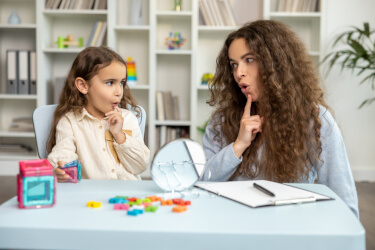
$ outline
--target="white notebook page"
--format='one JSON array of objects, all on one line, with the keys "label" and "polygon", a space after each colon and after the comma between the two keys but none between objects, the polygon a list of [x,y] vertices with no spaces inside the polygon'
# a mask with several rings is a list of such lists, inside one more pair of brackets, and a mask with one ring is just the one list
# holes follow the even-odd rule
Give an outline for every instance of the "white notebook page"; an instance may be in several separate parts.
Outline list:
[{"label": "white notebook page", "polygon": [[[255,181],[241,181],[219,182],[211,182],[199,183],[194,186],[196,186],[216,194],[252,207],[257,207],[262,206],[273,205],[274,201],[287,200],[303,199],[308,198],[313,198],[317,200],[328,200],[332,198],[312,192],[287,185],[269,181],[263,180],[259,180]],[[275,198],[270,196],[253,187],[254,182],[265,188],[275,194]]]}]

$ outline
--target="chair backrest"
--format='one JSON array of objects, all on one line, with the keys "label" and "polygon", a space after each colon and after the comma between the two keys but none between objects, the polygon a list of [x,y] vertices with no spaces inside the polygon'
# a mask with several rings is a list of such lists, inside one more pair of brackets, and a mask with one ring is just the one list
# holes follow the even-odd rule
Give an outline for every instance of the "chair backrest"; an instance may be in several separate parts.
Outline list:
[{"label": "chair backrest", "polygon": [[[57,104],[52,105],[47,105],[39,107],[34,110],[33,117],[33,121],[36,141],[39,158],[44,159],[48,157],[47,147],[47,142],[51,128],[53,120],[54,113],[57,106]],[[146,112],[141,106],[137,106],[141,109],[141,117],[137,117],[141,132],[144,138],[145,125],[146,121]],[[135,111],[128,107],[130,111],[131,111],[136,115]]]},{"label": "chair backrest", "polygon": [[47,149],[47,142],[51,128],[53,120],[53,117],[57,104],[53,105],[48,105],[39,107],[34,110],[33,117],[33,121],[36,141],[38,154],[40,159],[44,159],[47,158],[48,154]]},{"label": "chair backrest", "polygon": [[[146,118],[146,113],[142,106],[138,105],[137,107],[139,107],[141,111],[141,116],[139,117],[137,117],[139,126],[142,134],[143,139],[144,137],[145,130]],[[133,112],[134,115],[136,115],[136,112],[132,109],[130,105],[127,106],[129,110]]]}]

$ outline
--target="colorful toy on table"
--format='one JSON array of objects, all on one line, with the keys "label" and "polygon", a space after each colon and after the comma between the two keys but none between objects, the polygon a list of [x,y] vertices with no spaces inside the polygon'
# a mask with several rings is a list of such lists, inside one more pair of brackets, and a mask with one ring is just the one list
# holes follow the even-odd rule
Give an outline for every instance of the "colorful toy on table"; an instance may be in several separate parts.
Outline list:
[{"label": "colorful toy on table", "polygon": [[68,48],[68,46],[73,46],[84,47],[83,40],[82,36],[81,38],[80,36],[77,41],[74,41],[73,35],[70,34],[65,38],[61,36],[58,36],[58,38],[56,42],[55,42],[60,49],[64,48]]},{"label": "colorful toy on table", "polygon": [[94,201],[90,201],[88,202],[87,202],[86,206],[92,208],[99,208],[103,205],[101,204],[103,203]]},{"label": "colorful toy on table", "polygon": [[214,77],[212,73],[205,73],[202,77],[201,81],[201,85],[206,85],[210,84],[213,79],[213,77]]},{"label": "colorful toy on table", "polygon": [[162,199],[160,202],[161,205],[164,206],[169,205],[169,206],[173,205],[173,201],[171,199],[165,200]]},{"label": "colorful toy on table", "polygon": [[169,35],[169,37],[165,38],[165,43],[163,44],[167,45],[169,50],[180,49],[182,45],[186,42],[186,39],[182,37],[180,32],[170,32]]},{"label": "colorful toy on table", "polygon": [[145,212],[156,212],[158,210],[158,206],[154,206],[150,205],[152,206],[148,206],[145,208]]},{"label": "colorful toy on table", "polygon": [[56,200],[56,178],[53,174],[53,168],[46,158],[45,159],[32,160],[20,161],[19,164],[20,172],[17,176],[17,193],[19,208],[35,208],[50,207],[54,205]]},{"label": "colorful toy on table", "polygon": [[123,198],[119,198],[115,197],[116,198],[111,198],[109,199],[109,203],[120,204],[124,204],[129,202],[129,201]]},{"label": "colorful toy on table", "polygon": [[132,57],[128,57],[126,62],[127,74],[127,85],[129,86],[133,86],[137,84],[137,80],[136,65],[134,61],[132,61]]},{"label": "colorful toy on table", "polygon": [[173,207],[172,211],[178,213],[184,212],[187,211],[187,207],[185,206],[180,205]]},{"label": "colorful toy on table", "polygon": [[70,177],[69,181],[73,183],[76,183],[81,180],[81,165],[80,161],[76,160],[73,161],[68,163],[63,166],[65,167],[62,168],[65,172]]},{"label": "colorful toy on table", "polygon": [[132,206],[131,206],[128,210],[127,214],[129,215],[136,216],[140,214],[143,214],[144,212],[144,208],[145,210],[144,206],[140,205],[134,205]]},{"label": "colorful toy on table", "polygon": [[115,204],[114,206],[114,210],[128,210],[130,206],[129,204]]}]

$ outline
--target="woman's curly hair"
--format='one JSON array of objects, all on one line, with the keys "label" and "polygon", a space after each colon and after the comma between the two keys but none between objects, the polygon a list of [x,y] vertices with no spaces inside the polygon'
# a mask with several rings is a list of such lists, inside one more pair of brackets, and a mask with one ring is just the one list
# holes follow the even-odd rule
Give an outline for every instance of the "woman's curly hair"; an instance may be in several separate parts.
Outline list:
[{"label": "woman's curly hair", "polygon": [[[321,161],[320,156],[322,150],[320,136],[321,122],[319,116],[319,106],[330,109],[324,100],[323,91],[320,85],[319,75],[313,62],[304,45],[296,34],[288,27],[280,22],[271,20],[260,20],[246,24],[238,30],[229,34],[221,51],[216,60],[216,71],[210,89],[211,98],[206,103],[216,108],[211,117],[216,135],[214,139],[228,144],[234,142],[238,135],[242,116],[247,99],[238,86],[235,80],[229,63],[228,52],[229,47],[235,39],[243,38],[258,62],[260,79],[262,86],[259,100],[251,105],[251,115],[258,114],[264,117],[262,132],[258,134],[243,154],[243,160],[230,179],[243,175],[252,179],[260,175],[266,179],[279,182],[296,182],[307,177],[313,163]],[[220,132],[218,126],[222,126]],[[219,138],[220,133],[223,138]]]}]

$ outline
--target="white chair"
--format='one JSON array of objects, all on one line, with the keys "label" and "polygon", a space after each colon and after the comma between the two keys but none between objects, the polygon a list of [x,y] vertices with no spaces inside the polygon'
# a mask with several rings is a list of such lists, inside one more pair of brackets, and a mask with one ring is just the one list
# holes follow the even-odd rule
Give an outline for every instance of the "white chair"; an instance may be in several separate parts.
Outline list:
[{"label": "white chair", "polygon": [[[33,121],[36,141],[39,158],[43,159],[48,157],[48,153],[46,147],[53,120],[53,117],[57,104],[53,105],[47,105],[39,107],[34,110],[33,117]],[[146,112],[142,107],[138,105],[141,111],[141,117],[137,117],[141,132],[144,138],[145,125],[146,121]],[[135,111],[129,108],[132,112],[136,115]]]}]

